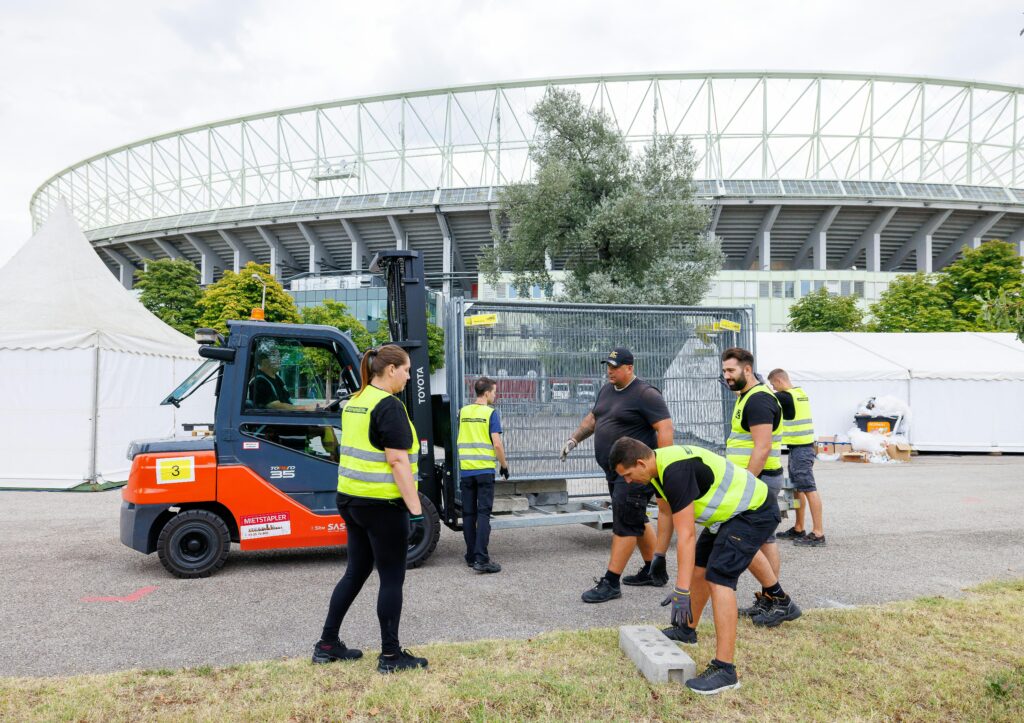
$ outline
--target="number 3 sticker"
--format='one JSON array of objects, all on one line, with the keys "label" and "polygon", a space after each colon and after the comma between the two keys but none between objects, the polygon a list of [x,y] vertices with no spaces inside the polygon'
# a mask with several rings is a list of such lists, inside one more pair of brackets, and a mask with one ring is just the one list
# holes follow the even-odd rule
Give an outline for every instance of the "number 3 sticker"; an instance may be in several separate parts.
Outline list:
[{"label": "number 3 sticker", "polygon": [[179,457],[177,458],[162,458],[157,460],[156,478],[158,484],[189,482],[195,481],[195,457]]}]

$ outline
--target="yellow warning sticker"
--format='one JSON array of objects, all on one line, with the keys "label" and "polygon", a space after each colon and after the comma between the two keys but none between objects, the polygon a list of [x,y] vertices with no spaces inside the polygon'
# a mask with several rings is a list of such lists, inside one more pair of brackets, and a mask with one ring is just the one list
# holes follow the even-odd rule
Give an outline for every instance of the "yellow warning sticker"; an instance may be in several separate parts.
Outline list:
[{"label": "yellow warning sticker", "polygon": [[718,326],[723,329],[735,332],[741,331],[741,324],[734,322],[730,320],[721,320],[718,322]]},{"label": "yellow warning sticker", "polygon": [[496,325],[497,319],[497,314],[480,314],[472,316],[468,316],[463,319],[466,327],[483,326],[492,326]]},{"label": "yellow warning sticker", "polygon": [[195,481],[195,457],[161,458],[157,460],[156,475],[157,484],[183,483]]}]

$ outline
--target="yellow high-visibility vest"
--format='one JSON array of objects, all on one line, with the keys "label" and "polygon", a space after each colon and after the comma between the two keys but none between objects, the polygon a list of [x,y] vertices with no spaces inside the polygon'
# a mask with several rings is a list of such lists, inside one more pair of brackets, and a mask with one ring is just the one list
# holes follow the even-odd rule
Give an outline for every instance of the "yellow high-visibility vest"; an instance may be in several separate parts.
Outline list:
[{"label": "yellow high-visibility vest", "polygon": [[[754,443],[752,435],[744,430],[741,423],[744,409],[748,401],[756,394],[768,394],[778,403],[773,394],[764,384],[759,384],[753,387],[736,402],[731,421],[731,431],[726,446],[726,458],[746,469],[754,449]],[[779,422],[773,429],[771,440],[771,448],[763,469],[767,471],[781,469],[782,415],[780,409]]]},{"label": "yellow high-visibility vest", "polygon": [[473,403],[465,406],[460,410],[457,446],[460,470],[467,471],[486,470],[495,471],[496,455],[490,433],[490,421],[494,411],[493,407]]},{"label": "yellow high-visibility vest", "polygon": [[714,483],[701,497],[694,501],[694,516],[697,523],[707,527],[726,521],[745,511],[759,508],[768,496],[768,487],[743,467],[709,450],[694,445],[673,445],[655,450],[658,478],[650,480],[660,494],[667,499],[662,484],[666,468],[673,463],[684,460],[698,458],[711,469],[714,475]]},{"label": "yellow high-visibility vest", "polygon": [[[373,446],[369,438],[371,412],[380,402],[391,395],[369,384],[362,392],[351,398],[342,411],[342,428],[337,491],[351,496],[381,499],[396,499],[402,497],[384,451]],[[414,484],[418,485],[418,460],[416,431],[406,409],[406,415],[412,435],[412,446],[408,449]]]},{"label": "yellow high-visibility vest", "polygon": [[801,387],[792,387],[788,391],[793,400],[795,411],[793,420],[783,420],[783,443],[790,445],[802,445],[814,443],[814,434],[809,396]]}]

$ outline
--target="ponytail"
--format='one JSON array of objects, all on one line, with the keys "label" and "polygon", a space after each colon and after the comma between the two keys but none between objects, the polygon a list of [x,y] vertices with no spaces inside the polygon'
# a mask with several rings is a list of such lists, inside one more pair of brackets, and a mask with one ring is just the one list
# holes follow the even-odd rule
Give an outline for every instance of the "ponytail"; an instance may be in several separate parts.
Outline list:
[{"label": "ponytail", "polygon": [[409,361],[409,355],[400,347],[393,344],[388,344],[368,349],[363,355],[360,366],[361,387],[354,397],[360,395],[371,382],[372,378],[382,375],[389,365],[400,366]]}]

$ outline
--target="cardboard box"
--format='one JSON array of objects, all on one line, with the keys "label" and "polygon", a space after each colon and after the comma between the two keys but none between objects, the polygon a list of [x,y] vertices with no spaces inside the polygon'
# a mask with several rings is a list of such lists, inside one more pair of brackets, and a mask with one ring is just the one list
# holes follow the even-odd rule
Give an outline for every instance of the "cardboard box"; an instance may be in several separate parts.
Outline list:
[{"label": "cardboard box", "polygon": [[909,444],[903,443],[887,443],[886,448],[888,456],[893,460],[903,462],[910,462],[911,460],[912,450]]},{"label": "cardboard box", "polygon": [[843,442],[837,441],[835,444],[835,452],[841,456],[845,454],[853,451],[851,443],[847,441]]},{"label": "cardboard box", "polygon": [[860,463],[868,463],[868,457],[867,453],[859,451],[849,451],[842,454],[841,459],[843,462]]},{"label": "cardboard box", "polygon": [[815,445],[815,450],[817,455],[832,455],[836,454],[835,444],[836,440],[835,436],[824,436],[817,439]]}]

